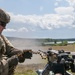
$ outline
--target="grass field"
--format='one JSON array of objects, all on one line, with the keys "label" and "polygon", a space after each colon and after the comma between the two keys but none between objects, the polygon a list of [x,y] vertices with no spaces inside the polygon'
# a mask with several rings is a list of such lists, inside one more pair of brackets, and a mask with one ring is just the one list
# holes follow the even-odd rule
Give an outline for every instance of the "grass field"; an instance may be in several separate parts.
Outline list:
[{"label": "grass field", "polygon": [[[45,64],[33,64],[29,65],[18,65],[15,71],[15,75],[37,75],[36,72],[37,69],[41,69],[44,68]],[[62,46],[44,46],[45,51],[46,50],[51,47],[53,48],[51,49],[60,50],[62,49],[68,51],[73,51],[74,53],[75,49],[75,43],[74,45]],[[75,75],[75,73],[73,74],[74,75]]]},{"label": "grass field", "polygon": [[17,75],[37,75],[35,71],[31,70],[26,70],[28,71],[25,71],[21,73],[19,72],[14,74]]},{"label": "grass field", "polygon": [[44,66],[44,64],[32,64],[28,65],[18,65],[15,71],[15,75],[37,75],[36,70],[40,68],[43,68]]}]

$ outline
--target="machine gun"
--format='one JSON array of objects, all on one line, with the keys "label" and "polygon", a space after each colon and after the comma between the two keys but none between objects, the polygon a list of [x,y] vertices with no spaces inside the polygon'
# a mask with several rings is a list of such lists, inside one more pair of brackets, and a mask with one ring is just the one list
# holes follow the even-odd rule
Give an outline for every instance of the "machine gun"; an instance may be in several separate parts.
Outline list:
[{"label": "machine gun", "polygon": [[[40,54],[42,58],[42,59],[46,59],[42,56],[47,56],[46,57],[48,60],[48,62],[44,70],[41,72],[38,70],[37,71],[38,75],[51,75],[50,73],[54,73],[55,74],[51,74],[54,75],[58,73],[60,73],[62,75],[73,75],[67,71],[70,70],[72,71],[70,72],[75,72],[75,61],[74,63],[75,56],[74,52],[67,51],[61,50],[47,50],[49,51],[45,50],[47,51],[45,52],[41,50],[39,50]],[[45,55],[43,55],[43,54],[44,54]]]}]

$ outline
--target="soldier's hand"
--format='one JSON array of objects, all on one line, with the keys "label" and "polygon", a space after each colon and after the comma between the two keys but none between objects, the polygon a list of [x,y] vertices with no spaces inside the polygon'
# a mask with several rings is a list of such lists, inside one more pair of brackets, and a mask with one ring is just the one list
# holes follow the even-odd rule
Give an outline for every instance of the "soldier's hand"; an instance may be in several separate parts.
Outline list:
[{"label": "soldier's hand", "polygon": [[7,60],[10,67],[12,66],[16,66],[18,64],[18,60],[19,61],[17,56],[15,55],[9,58],[7,59],[9,60]]},{"label": "soldier's hand", "polygon": [[29,50],[23,50],[23,54],[22,55],[27,59],[31,59],[32,55],[32,50],[31,49]]}]

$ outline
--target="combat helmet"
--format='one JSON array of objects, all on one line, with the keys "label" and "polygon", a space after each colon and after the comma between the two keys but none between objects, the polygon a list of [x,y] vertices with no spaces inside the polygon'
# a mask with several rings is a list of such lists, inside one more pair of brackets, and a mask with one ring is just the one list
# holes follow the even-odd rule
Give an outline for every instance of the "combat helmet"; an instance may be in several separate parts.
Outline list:
[{"label": "combat helmet", "polygon": [[0,9],[0,22],[3,22],[7,24],[8,22],[9,24],[10,18],[10,17],[8,13],[7,13],[2,9]]}]

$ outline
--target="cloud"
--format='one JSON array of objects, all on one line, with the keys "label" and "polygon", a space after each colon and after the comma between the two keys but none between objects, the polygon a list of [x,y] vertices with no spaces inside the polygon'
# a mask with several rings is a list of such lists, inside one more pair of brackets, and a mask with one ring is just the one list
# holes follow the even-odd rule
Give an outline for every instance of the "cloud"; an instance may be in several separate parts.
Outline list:
[{"label": "cloud", "polygon": [[[47,14],[40,16],[42,15],[37,16],[39,15],[19,15],[21,14],[17,15],[12,14],[11,16],[12,20],[11,18],[12,22],[23,24],[25,24],[23,25],[24,27],[25,28],[20,28],[19,31],[25,31],[23,30],[27,31],[30,29],[26,29],[26,27],[25,26],[27,25],[31,27],[32,28],[37,28],[38,27],[42,29],[48,29],[49,30],[54,28],[58,28],[64,26],[70,26],[70,23],[72,25],[73,20],[72,22],[73,18],[72,14],[73,12],[73,8],[69,7],[65,8],[63,7],[59,8],[61,7],[55,9],[56,13],[57,14]],[[69,12],[64,12],[67,10]],[[13,29],[12,31],[14,31]]]},{"label": "cloud", "polygon": [[73,7],[58,7],[56,8],[55,9],[55,10],[57,14],[61,14],[68,15],[66,14],[72,15],[74,12],[73,13],[74,9]]},{"label": "cloud", "polygon": [[9,28],[11,29],[8,28],[3,31],[6,32],[28,32],[28,29],[24,27],[17,29],[13,29]]},{"label": "cloud", "polygon": [[[8,29],[5,31],[12,31],[15,32],[13,31],[24,32],[22,31],[28,32],[29,30],[32,31],[36,31],[36,29],[44,29],[42,30],[46,29],[49,30],[57,28],[65,27],[72,28],[70,27],[75,27],[74,25],[75,23],[74,24],[75,18],[74,19],[75,15],[74,9],[75,10],[74,6],[75,0],[65,0],[71,5],[66,7],[58,7],[54,9],[55,11],[55,13],[54,14],[50,14],[38,15],[35,14],[31,15],[25,15],[19,14],[9,13],[11,17],[11,22],[17,25],[19,24],[19,26],[22,25],[24,26],[17,28],[19,29]],[[40,10],[43,10],[43,7],[40,7]],[[59,1],[63,1],[61,0],[56,0]],[[73,2],[73,6],[71,6],[72,5]],[[57,3],[56,4],[57,6]]]},{"label": "cloud", "polygon": [[28,29],[24,27],[19,29],[18,28],[18,32],[24,32],[22,31],[28,32]]},{"label": "cloud", "polygon": [[[73,7],[74,10],[74,17],[75,17],[75,0],[66,0],[69,4],[70,6]],[[74,18],[75,19],[75,18]]]},{"label": "cloud", "polygon": [[14,32],[18,30],[13,29],[8,29],[10,28],[6,29],[3,31],[8,32]]},{"label": "cloud", "polygon": [[75,6],[75,0],[66,0],[69,4],[71,6]]}]

